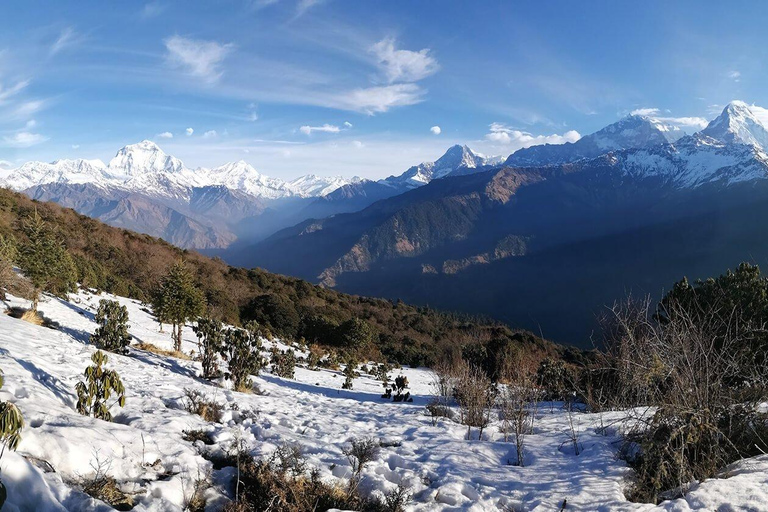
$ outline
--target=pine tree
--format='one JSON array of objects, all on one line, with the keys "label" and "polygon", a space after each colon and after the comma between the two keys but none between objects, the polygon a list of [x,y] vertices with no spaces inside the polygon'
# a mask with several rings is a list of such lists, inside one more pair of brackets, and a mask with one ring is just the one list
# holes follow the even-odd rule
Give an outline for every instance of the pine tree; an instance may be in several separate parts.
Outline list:
[{"label": "pine tree", "polygon": [[[91,358],[94,364],[86,368],[84,374],[87,382],[78,382],[75,387],[78,397],[76,408],[79,413],[107,421],[113,420],[109,409],[116,404],[123,408],[125,404],[125,389],[117,372],[113,370],[107,370],[102,367],[108,362],[108,358],[102,351],[96,351]],[[108,400],[114,394],[117,398],[112,404],[108,404]]]},{"label": "pine tree", "polygon": [[208,318],[198,318],[197,325],[192,327],[198,338],[198,349],[201,360],[203,372],[203,378],[208,379],[215,378],[218,374],[217,354],[223,350],[224,334],[222,330],[222,324],[220,321]]},{"label": "pine tree", "polygon": [[130,343],[131,337],[127,330],[128,314],[127,308],[116,301],[102,299],[100,302],[95,319],[99,326],[89,340],[99,348],[118,353],[128,353],[126,348]]},{"label": "pine tree", "polygon": [[261,342],[258,323],[248,322],[244,329],[233,328],[227,329],[224,333],[224,342],[221,354],[227,360],[230,378],[232,379],[234,388],[239,391],[244,391],[251,388],[250,375],[258,375],[259,371],[265,366],[266,362],[261,355]]},{"label": "pine tree", "polygon": [[174,344],[174,350],[181,351],[182,329],[187,321],[194,319],[201,315],[205,308],[205,299],[203,294],[196,284],[193,275],[184,262],[180,260],[172,266],[168,273],[163,279],[160,286],[155,295],[153,302],[153,310],[159,322],[172,324],[172,337]]},{"label": "pine tree", "polygon": [[11,236],[6,236],[0,235],[0,299],[5,299],[5,290],[9,284],[13,274],[13,265],[17,258],[17,249],[15,239]]},{"label": "pine tree", "polygon": [[36,211],[34,215],[23,224],[23,230],[27,238],[26,242],[21,245],[19,257],[19,263],[22,271],[26,277],[30,279],[35,289],[35,295],[32,308],[36,311],[40,292],[45,291],[58,296],[63,296],[67,293],[74,290],[77,276],[75,265],[64,244],[55,231],[49,228]]},{"label": "pine tree", "polygon": [[357,363],[356,359],[351,356],[347,360],[345,366],[344,372],[345,380],[342,386],[342,389],[353,389],[353,381],[358,375],[356,371]]}]

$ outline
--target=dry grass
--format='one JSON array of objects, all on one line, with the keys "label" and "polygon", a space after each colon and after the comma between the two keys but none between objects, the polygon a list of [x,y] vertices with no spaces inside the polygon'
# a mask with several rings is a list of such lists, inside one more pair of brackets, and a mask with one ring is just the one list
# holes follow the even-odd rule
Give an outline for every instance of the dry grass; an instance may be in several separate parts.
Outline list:
[{"label": "dry grass", "polygon": [[196,390],[189,389],[185,389],[186,400],[184,406],[187,411],[193,414],[197,414],[205,420],[211,422],[220,422],[223,412],[223,406],[214,400],[209,399],[200,392]]},{"label": "dry grass", "polygon": [[34,325],[43,326],[45,322],[43,317],[38,313],[34,311],[30,310],[26,310],[21,316],[21,320],[25,321]]},{"label": "dry grass", "polygon": [[169,350],[163,349],[155,345],[150,343],[141,342],[132,346],[137,349],[142,350],[166,357],[173,357],[179,359],[187,360],[191,360],[190,356],[181,351]]}]

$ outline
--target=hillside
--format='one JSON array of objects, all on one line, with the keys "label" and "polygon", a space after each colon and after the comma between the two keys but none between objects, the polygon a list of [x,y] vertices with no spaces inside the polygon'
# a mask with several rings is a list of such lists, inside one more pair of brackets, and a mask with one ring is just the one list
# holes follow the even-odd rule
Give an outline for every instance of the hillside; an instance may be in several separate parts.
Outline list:
[{"label": "hillside", "polygon": [[181,257],[191,267],[206,297],[210,314],[230,323],[240,323],[241,319],[256,316],[276,334],[331,345],[339,344],[331,328],[354,317],[363,319],[375,328],[376,342],[372,350],[400,363],[428,364],[439,354],[460,350],[463,345],[503,341],[540,355],[561,353],[564,349],[526,332],[515,330],[498,323],[465,316],[442,313],[423,307],[417,308],[400,302],[348,295],[312,285],[299,279],[272,274],[262,270],[231,267],[220,260],[206,257],[192,251],[179,249],[159,239],[112,227],[52,203],[40,203],[6,189],[0,189],[0,235],[10,235],[23,242],[22,224],[36,211],[47,222],[58,230],[77,266],[78,280],[82,285],[142,300],[148,300],[161,277]]}]

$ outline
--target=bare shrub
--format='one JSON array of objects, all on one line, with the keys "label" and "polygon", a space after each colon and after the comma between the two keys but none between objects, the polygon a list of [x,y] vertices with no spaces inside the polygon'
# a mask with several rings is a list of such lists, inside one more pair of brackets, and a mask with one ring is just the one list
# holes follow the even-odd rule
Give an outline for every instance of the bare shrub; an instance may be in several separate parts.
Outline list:
[{"label": "bare shrub", "polygon": [[501,421],[501,429],[504,435],[504,442],[508,441],[510,433],[514,435],[517,454],[516,466],[524,466],[525,444],[525,436],[533,431],[533,425],[539,397],[539,390],[536,384],[537,375],[535,362],[518,353],[503,370],[502,378],[506,381],[506,385],[501,388],[498,395],[499,414]]},{"label": "bare shrub", "polygon": [[184,407],[186,411],[201,416],[205,421],[214,422],[220,422],[223,412],[223,406],[214,400],[209,399],[199,391],[187,388],[185,391],[185,396]]},{"label": "bare shrub", "polygon": [[653,407],[653,413],[641,419],[636,430],[628,435],[628,440],[639,444],[639,454],[629,459],[636,472],[636,481],[630,494],[633,499],[656,502],[670,488],[684,494],[691,482],[714,476],[719,469],[736,460],[768,449],[764,434],[766,418],[756,406],[767,397],[765,364],[756,364],[764,355],[764,348],[755,352],[755,340],[765,333],[764,326],[748,320],[738,305],[711,298],[704,304],[693,294],[684,303],[668,295],[654,315],[649,298],[639,302],[629,299],[613,308],[611,321],[605,328],[605,362],[615,381],[620,403]]},{"label": "bare shrub", "polygon": [[490,379],[483,370],[478,367],[462,363],[456,370],[456,384],[454,390],[454,396],[460,408],[460,417],[462,424],[467,425],[467,439],[471,439],[471,428],[476,427],[479,431],[479,439],[481,439],[483,431],[490,422],[490,417],[495,399],[495,388]]},{"label": "bare shrub", "polygon": [[131,510],[135,504],[132,496],[120,490],[115,479],[108,474],[111,469],[111,460],[100,457],[98,451],[90,465],[93,471],[91,476],[80,479],[79,484],[83,492],[94,498],[102,501],[108,504],[117,510]]},{"label": "bare shrub", "polygon": [[380,451],[379,442],[373,438],[351,439],[350,445],[342,450],[352,466],[353,472],[353,476],[352,481],[356,486],[366,465],[378,458]]}]

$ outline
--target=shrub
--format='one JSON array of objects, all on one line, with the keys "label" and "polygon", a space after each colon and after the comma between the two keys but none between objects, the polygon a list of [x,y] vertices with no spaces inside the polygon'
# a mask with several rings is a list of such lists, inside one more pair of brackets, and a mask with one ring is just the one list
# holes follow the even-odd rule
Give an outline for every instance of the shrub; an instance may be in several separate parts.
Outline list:
[{"label": "shrub", "polygon": [[[125,404],[125,389],[117,372],[113,370],[107,370],[102,367],[108,362],[108,358],[102,351],[96,351],[91,358],[94,364],[86,368],[84,375],[87,382],[78,382],[75,388],[78,396],[76,408],[79,413],[107,421],[113,420],[109,409],[116,404],[123,408]],[[116,399],[110,405],[108,401],[114,393]]]},{"label": "shrub", "polygon": [[258,326],[255,322],[249,322],[244,329],[231,328],[224,330],[224,340],[221,354],[228,363],[228,376],[233,382],[234,388],[239,391],[251,390],[252,386],[250,375],[257,375],[266,363],[261,355],[261,343]]},{"label": "shrub", "polygon": [[213,422],[220,422],[224,408],[214,400],[210,400],[197,390],[185,389],[185,398],[184,407],[187,412],[198,415],[206,421]]},{"label": "shrub", "polygon": [[271,365],[272,373],[283,378],[293,379],[295,374],[295,366],[296,360],[294,351],[290,349],[283,351],[276,348],[273,348],[271,356]]},{"label": "shrub", "polygon": [[126,307],[121,305],[116,301],[101,299],[95,319],[99,326],[90,339],[91,343],[102,349],[119,353],[128,353],[126,348],[130,343],[131,337],[128,332],[127,326],[128,318],[128,312]]},{"label": "shrub", "polygon": [[345,368],[343,373],[345,377],[345,381],[342,385],[342,389],[353,389],[353,381],[358,375],[356,371],[357,363],[354,357],[350,356],[346,361]]},{"label": "shrub", "polygon": [[378,441],[373,438],[356,438],[351,440],[350,445],[344,448],[343,452],[352,466],[353,476],[350,482],[350,488],[356,488],[359,483],[363,470],[368,463],[372,462],[378,458],[380,451],[380,447]]},{"label": "shrub", "polygon": [[270,293],[261,295],[253,298],[241,311],[241,318],[248,320],[252,320],[271,328],[271,330],[287,338],[297,338],[300,321],[300,317],[293,302],[282,296]]},{"label": "shrub", "polygon": [[352,318],[339,326],[337,335],[342,347],[348,348],[359,349],[364,348],[371,344],[376,334],[376,332],[368,322],[358,318]]},{"label": "shrub", "polygon": [[[2,449],[0,449],[0,459],[6,448],[15,451],[21,439],[21,432],[24,426],[24,421],[20,411],[13,403],[0,401],[0,443],[2,443]],[[7,496],[4,484],[0,480],[0,510],[2,508]],[[2,371],[0,371],[0,388],[2,388],[4,381]]]},{"label": "shrub", "polygon": [[222,324],[220,321],[207,318],[199,318],[196,325],[193,329],[198,339],[198,349],[201,361],[204,379],[212,379],[217,377],[219,372],[217,361],[218,354],[222,351],[224,337],[222,329]]},{"label": "shrub", "polygon": [[484,371],[479,368],[465,363],[456,372],[455,398],[459,405],[461,422],[468,427],[467,432],[467,439],[471,439],[471,427],[479,428],[479,436],[481,440],[483,430],[490,422],[490,415],[495,399],[495,390],[489,378]]},{"label": "shrub", "polygon": [[6,236],[0,235],[0,299],[5,299],[5,292],[13,277],[13,264],[17,258],[17,249],[15,239],[11,236]]}]

